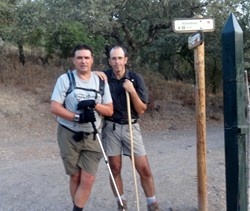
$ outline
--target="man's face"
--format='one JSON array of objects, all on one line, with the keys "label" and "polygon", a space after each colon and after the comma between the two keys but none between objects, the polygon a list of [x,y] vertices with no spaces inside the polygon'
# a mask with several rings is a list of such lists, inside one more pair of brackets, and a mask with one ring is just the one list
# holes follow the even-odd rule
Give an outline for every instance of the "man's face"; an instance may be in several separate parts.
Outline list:
[{"label": "man's face", "polygon": [[120,73],[124,73],[125,71],[125,66],[127,62],[128,58],[124,56],[126,55],[125,54],[122,48],[115,48],[111,50],[110,54],[109,63],[115,73],[119,74]]},{"label": "man's face", "polygon": [[93,64],[93,57],[90,51],[85,49],[82,50],[79,50],[75,52],[75,55],[73,59],[73,62],[77,71],[79,71],[81,73],[90,72]]}]

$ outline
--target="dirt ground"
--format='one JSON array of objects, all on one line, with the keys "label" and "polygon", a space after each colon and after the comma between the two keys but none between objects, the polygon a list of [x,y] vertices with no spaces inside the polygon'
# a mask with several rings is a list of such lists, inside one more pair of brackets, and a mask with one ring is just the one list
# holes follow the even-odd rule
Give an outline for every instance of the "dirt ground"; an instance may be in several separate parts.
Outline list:
[{"label": "dirt ground", "polygon": [[[0,211],[25,211],[29,210],[36,211],[70,211],[72,207],[68,186],[68,178],[65,174],[59,153],[56,138],[56,130],[57,124],[53,115],[49,113],[49,102],[43,102],[39,89],[35,95],[16,88],[5,87],[0,85],[0,117],[1,121],[0,132],[1,139],[0,146]],[[172,209],[180,211],[193,211],[198,210],[197,177],[195,113],[194,108],[186,107],[177,101],[175,102],[159,102],[160,110],[146,113],[140,120],[141,126],[149,160],[154,177],[157,197],[162,211],[166,211]],[[225,186],[224,134],[223,124],[220,113],[217,120],[207,119],[207,177],[208,211],[226,211]],[[108,182],[108,169],[103,159],[100,163],[95,184],[85,210],[98,211],[111,211],[116,210],[116,204]],[[126,195],[128,199],[128,205],[131,211],[136,210],[136,200],[131,163],[128,158],[124,158],[123,166],[123,176]],[[140,211],[146,211],[146,201],[138,179]]]}]

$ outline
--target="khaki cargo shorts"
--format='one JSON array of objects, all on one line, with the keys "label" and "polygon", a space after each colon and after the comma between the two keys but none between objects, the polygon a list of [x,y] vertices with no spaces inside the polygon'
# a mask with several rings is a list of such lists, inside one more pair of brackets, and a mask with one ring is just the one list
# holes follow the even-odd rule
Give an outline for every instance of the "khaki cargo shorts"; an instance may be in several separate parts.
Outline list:
[{"label": "khaki cargo shorts", "polygon": [[[116,123],[106,120],[102,132],[102,138],[103,146],[108,157],[109,156],[115,156],[123,154],[129,156],[131,155],[130,138],[129,124],[124,124],[124,125]],[[146,154],[145,148],[143,143],[139,123],[134,123],[136,124],[132,124],[133,137],[134,153],[135,156],[145,156]]]},{"label": "khaki cargo shorts", "polygon": [[93,140],[94,137],[93,134],[88,135],[87,137],[83,139],[78,142],[75,141],[72,137],[75,133],[67,129],[59,124],[58,127],[57,135],[60,152],[64,166],[66,174],[71,175],[78,173],[81,169],[91,174],[91,175],[95,175],[97,171],[98,165],[100,160],[103,156],[98,140]]}]

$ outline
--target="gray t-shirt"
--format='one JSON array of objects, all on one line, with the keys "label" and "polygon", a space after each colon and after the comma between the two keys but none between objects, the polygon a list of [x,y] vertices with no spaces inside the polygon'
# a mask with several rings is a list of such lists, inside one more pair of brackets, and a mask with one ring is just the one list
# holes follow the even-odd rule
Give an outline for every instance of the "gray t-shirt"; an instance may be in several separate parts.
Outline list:
[{"label": "gray t-shirt", "polygon": [[[83,90],[86,89],[94,89],[99,92],[99,85],[100,81],[98,76],[92,72],[90,80],[83,80],[79,78],[75,69],[73,72],[75,78],[76,84],[76,88],[71,93],[66,96],[66,92],[68,91],[69,85],[69,79],[66,73],[61,75],[57,80],[57,81],[52,94],[51,100],[58,102],[63,104],[65,100],[65,107],[70,111],[77,113],[81,113],[81,111],[77,110],[77,106],[79,101],[93,99],[98,103],[105,104],[112,103],[112,99],[108,83],[105,80],[104,91],[104,95],[102,96],[98,93],[91,91]],[[57,119],[60,124],[65,126],[70,129],[77,132],[83,131],[84,132],[93,132],[93,128],[91,123],[85,123],[81,124],[58,117]],[[99,113],[95,111],[96,120],[95,124],[96,128],[100,130],[102,127],[102,117]],[[97,93],[97,98],[95,97]]]}]

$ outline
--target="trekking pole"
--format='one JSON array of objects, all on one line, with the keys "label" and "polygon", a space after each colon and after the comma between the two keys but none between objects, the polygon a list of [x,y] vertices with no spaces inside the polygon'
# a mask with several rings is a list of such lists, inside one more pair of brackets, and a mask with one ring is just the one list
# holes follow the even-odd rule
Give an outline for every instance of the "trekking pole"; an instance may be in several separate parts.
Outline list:
[{"label": "trekking pole", "polygon": [[127,108],[128,118],[129,127],[130,135],[131,154],[132,165],[133,173],[134,182],[136,194],[137,207],[137,211],[140,211],[139,201],[139,197],[138,192],[136,176],[135,165],[134,153],[133,138],[132,127],[131,114],[130,99],[128,91],[126,91]]},{"label": "trekking pole", "polygon": [[125,211],[123,203],[120,195],[116,184],[111,170],[108,160],[103,147],[100,137],[97,130],[94,122],[91,122],[92,126],[94,130],[94,135],[96,136],[102,151],[104,158],[104,160],[108,168],[111,179],[116,192],[119,200],[119,202],[123,211]]}]

